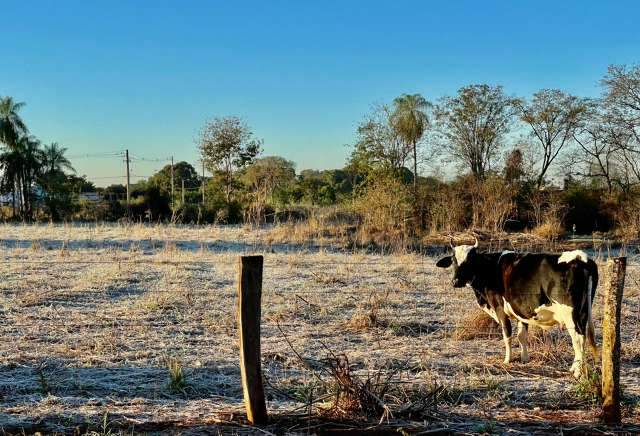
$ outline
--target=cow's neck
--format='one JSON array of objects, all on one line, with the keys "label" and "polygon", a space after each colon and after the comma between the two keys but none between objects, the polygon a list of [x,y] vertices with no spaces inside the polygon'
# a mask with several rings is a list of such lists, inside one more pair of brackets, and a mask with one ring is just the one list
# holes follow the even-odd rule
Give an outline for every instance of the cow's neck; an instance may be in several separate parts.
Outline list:
[{"label": "cow's neck", "polygon": [[497,265],[499,257],[499,253],[492,253],[488,254],[481,254],[476,257],[475,262],[476,262],[475,267],[476,274],[472,280],[471,285],[475,290],[483,293],[489,290],[495,291],[501,293],[502,286],[498,276],[498,270]]}]

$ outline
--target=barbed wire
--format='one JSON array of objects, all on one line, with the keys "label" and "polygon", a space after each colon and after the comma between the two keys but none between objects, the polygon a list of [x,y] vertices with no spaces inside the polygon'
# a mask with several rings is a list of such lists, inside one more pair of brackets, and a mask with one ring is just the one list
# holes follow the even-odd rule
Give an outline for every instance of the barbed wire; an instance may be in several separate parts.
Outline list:
[{"label": "barbed wire", "polygon": [[[231,260],[227,259],[221,260],[183,260],[179,261],[169,260],[133,260],[127,259],[97,260],[86,260],[82,259],[74,260],[46,260],[16,259],[6,260],[0,260],[0,264],[107,264],[111,263],[130,264],[155,264],[159,265],[166,264],[236,264],[240,261],[237,259]],[[380,266],[428,266],[422,261],[408,262],[386,261],[344,261],[340,260],[332,261],[312,261],[312,263],[302,264],[282,259],[279,263],[265,262],[263,266],[283,266],[283,264],[291,264],[290,267],[302,267],[310,269],[314,266],[339,265]],[[197,253],[202,247],[192,248],[193,249],[181,250],[178,248],[173,248],[177,251],[193,252]],[[54,249],[60,250],[65,249],[72,253],[76,251],[67,247],[59,246]],[[104,246],[103,248],[116,248],[120,246],[116,243]],[[627,263],[627,267],[639,267],[640,263]],[[293,252],[281,252],[275,254],[288,255],[293,255],[298,254]],[[213,252],[211,253],[222,255],[229,255],[232,251],[227,252]],[[262,252],[252,252],[248,251],[243,255],[262,254]],[[265,245],[265,249],[271,248]],[[436,260],[430,257],[426,259]],[[162,254],[162,250],[160,252],[156,254]],[[24,247],[26,250],[30,247]]]}]

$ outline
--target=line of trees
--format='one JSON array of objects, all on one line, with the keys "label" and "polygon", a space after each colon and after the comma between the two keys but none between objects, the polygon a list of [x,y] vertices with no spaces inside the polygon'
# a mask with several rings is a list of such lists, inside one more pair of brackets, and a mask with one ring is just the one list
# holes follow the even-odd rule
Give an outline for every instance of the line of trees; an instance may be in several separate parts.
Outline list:
[{"label": "line of trees", "polygon": [[[502,87],[478,83],[460,88],[456,94],[431,102],[419,94],[403,94],[387,104],[376,105],[357,126],[355,142],[344,168],[324,171],[304,170],[297,173],[294,163],[280,156],[262,156],[264,142],[256,136],[245,121],[236,117],[213,118],[204,124],[195,144],[211,176],[203,180],[186,161],[164,167],[155,175],[132,186],[131,217],[178,222],[266,222],[279,217],[300,216],[305,208],[340,204],[370,226],[411,233],[454,231],[470,226],[498,230],[511,226],[536,228],[553,236],[575,224],[578,231],[608,230],[614,227],[640,230],[640,66],[611,66],[601,81],[603,94],[598,98],[584,98],[556,89],[542,89],[526,99],[508,95]],[[110,201],[87,215],[73,206],[73,194],[89,183],[75,174],[63,148],[57,144],[41,145],[29,132],[19,113],[23,105],[6,96],[0,100],[1,192],[12,197],[12,217],[33,220],[37,202],[48,219],[116,219],[127,214],[122,202],[125,186],[114,185],[104,189],[92,187]]]},{"label": "line of trees", "polygon": [[[615,225],[633,227],[632,218],[639,213],[637,188],[640,182],[640,66],[611,66],[602,81],[602,95],[598,98],[583,98],[555,89],[542,89],[527,99],[507,95],[502,87],[480,84],[462,87],[455,96],[446,96],[431,104],[419,94],[399,96],[392,105],[376,105],[357,128],[357,140],[346,168],[355,175],[362,176],[362,187],[377,191],[382,187],[376,181],[383,177],[394,177],[413,187],[407,198],[419,220],[413,220],[414,229],[445,231],[471,226],[502,230],[507,221],[517,219],[522,225],[555,227],[557,233],[562,224],[578,224],[579,231],[606,230]],[[436,175],[454,166],[459,176],[454,182],[443,183],[442,178],[420,177],[417,162],[425,162]],[[392,221],[404,227],[407,218],[405,214]],[[585,203],[591,204],[589,213],[581,217],[577,210],[585,211]],[[570,201],[583,203],[579,207]],[[380,192],[371,192],[378,198]]]},{"label": "line of trees", "polygon": [[25,103],[17,102],[11,97],[1,97],[0,102],[0,142],[3,146],[0,155],[0,169],[2,173],[0,180],[0,190],[5,196],[10,195],[11,215],[14,219],[33,220],[37,201],[41,200],[44,205],[44,212],[50,219],[59,220],[70,207],[72,193],[77,192],[88,182],[82,178],[77,177],[69,159],[65,156],[67,149],[54,142],[50,144],[43,144],[35,137],[29,134],[29,130],[19,114]]}]

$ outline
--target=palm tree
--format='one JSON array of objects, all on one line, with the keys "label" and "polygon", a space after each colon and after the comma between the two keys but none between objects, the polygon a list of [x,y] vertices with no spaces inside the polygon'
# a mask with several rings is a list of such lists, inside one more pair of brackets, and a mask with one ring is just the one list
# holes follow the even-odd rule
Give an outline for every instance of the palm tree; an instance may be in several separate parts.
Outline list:
[{"label": "palm tree", "polygon": [[417,144],[422,138],[428,126],[429,122],[426,110],[430,107],[430,103],[420,94],[405,94],[394,99],[395,112],[394,110],[393,119],[395,128],[405,143],[412,148],[413,160],[413,184],[415,201],[417,201]]},{"label": "palm tree", "polygon": [[22,157],[20,152],[15,148],[6,148],[0,155],[0,168],[2,171],[2,175],[0,181],[0,190],[3,192],[12,192],[12,215],[15,219],[16,213],[16,196],[20,178],[20,172]]},{"label": "palm tree", "polygon": [[0,97],[0,142],[5,144],[10,147],[14,146],[20,136],[20,135],[28,133],[28,129],[18,113],[25,103],[19,102],[15,102],[12,97],[6,96],[8,97]]},{"label": "palm tree", "polygon": [[13,146],[4,152],[0,160],[4,165],[4,173],[3,178],[7,179],[5,184],[12,181],[19,196],[20,202],[20,212],[23,219],[31,220],[33,213],[33,194],[32,189],[36,181],[42,170],[43,155],[40,147],[40,143],[35,137],[27,135],[23,135],[18,137]]},{"label": "palm tree", "polygon": [[65,155],[67,148],[60,146],[56,141],[48,145],[45,145],[42,151],[42,156],[43,160],[42,164],[45,174],[51,174],[57,172],[63,172],[66,170],[73,173],[76,172],[69,160]]},{"label": "palm tree", "polygon": [[15,150],[16,145],[21,135],[25,135],[28,131],[27,127],[18,113],[25,103],[15,101],[12,97],[7,96],[5,97],[0,97],[0,143],[5,144],[9,149],[4,151],[0,159],[0,166],[3,170],[1,182],[1,187],[3,192],[12,192],[13,202],[13,215],[15,218],[16,212],[16,195],[20,178],[18,173],[20,156]]}]

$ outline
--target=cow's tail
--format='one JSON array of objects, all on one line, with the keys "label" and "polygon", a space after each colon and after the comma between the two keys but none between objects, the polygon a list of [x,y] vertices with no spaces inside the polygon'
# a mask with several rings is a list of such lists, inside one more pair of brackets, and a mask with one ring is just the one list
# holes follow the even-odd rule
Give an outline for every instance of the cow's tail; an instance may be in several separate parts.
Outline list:
[{"label": "cow's tail", "polygon": [[598,273],[597,266],[594,261],[590,259],[587,263],[587,308],[588,318],[586,328],[586,338],[593,355],[596,365],[600,359],[600,351],[595,339],[595,331],[592,314],[592,303],[595,296],[596,289],[598,282]]}]

